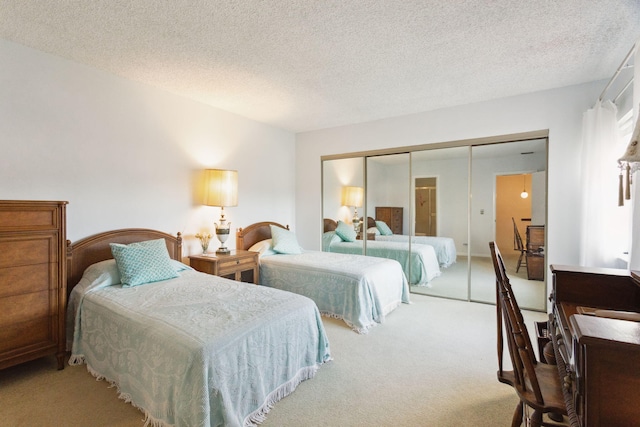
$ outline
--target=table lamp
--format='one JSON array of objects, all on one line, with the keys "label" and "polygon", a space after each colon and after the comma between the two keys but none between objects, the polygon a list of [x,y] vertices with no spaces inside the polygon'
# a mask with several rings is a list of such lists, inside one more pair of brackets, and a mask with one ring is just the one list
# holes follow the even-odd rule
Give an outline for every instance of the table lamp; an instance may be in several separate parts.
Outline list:
[{"label": "table lamp", "polygon": [[229,254],[230,250],[226,248],[225,243],[229,236],[231,223],[226,221],[224,211],[225,207],[237,206],[237,187],[238,189],[237,171],[233,170],[207,169],[205,172],[205,181],[204,204],[210,206],[221,207],[221,215],[219,223],[214,223],[216,231],[216,235],[221,244],[215,254]]},{"label": "table lamp", "polygon": [[356,233],[359,233],[360,225],[360,219],[357,212],[357,208],[362,206],[363,202],[363,196],[364,192],[362,187],[350,186],[345,186],[342,190],[342,206],[354,207],[354,216],[352,220],[353,226]]}]

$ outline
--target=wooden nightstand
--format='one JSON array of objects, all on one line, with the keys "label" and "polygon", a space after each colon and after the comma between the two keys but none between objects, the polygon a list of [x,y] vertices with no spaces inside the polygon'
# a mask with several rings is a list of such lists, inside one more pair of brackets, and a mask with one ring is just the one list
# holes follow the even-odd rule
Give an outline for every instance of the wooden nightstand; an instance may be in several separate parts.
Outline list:
[{"label": "wooden nightstand", "polygon": [[[259,253],[250,251],[238,250],[232,250],[229,255],[206,254],[189,256],[191,267],[199,271],[210,274],[234,279],[234,280],[252,282],[255,284],[259,284]],[[241,274],[246,271],[248,274]]]}]

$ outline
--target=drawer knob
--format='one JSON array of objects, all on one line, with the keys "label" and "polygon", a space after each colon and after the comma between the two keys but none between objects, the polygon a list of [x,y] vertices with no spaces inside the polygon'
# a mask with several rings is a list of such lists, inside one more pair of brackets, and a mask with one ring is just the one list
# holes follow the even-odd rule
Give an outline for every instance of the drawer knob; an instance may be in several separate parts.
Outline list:
[{"label": "drawer knob", "polygon": [[236,264],[239,264],[241,262],[238,260],[236,260]]}]

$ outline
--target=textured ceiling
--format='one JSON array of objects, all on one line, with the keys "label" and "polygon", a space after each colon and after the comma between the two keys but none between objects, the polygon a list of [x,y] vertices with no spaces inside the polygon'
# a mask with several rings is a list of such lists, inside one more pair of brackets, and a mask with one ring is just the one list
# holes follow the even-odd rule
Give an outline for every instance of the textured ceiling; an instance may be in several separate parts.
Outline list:
[{"label": "textured ceiling", "polygon": [[328,0],[272,1],[250,0],[221,1],[203,0],[0,0],[0,37],[133,80],[143,82],[255,120],[297,132],[373,120],[610,78],[640,34],[640,0]]}]

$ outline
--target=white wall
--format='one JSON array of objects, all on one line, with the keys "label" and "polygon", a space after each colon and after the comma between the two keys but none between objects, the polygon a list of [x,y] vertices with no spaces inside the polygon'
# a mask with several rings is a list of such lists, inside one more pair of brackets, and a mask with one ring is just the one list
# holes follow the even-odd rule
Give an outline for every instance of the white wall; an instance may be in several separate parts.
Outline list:
[{"label": "white wall", "polygon": [[581,138],[582,113],[594,104],[606,82],[595,82],[586,84],[429,112],[334,128],[297,134],[296,171],[296,231],[302,246],[311,249],[320,249],[321,225],[321,187],[320,182],[321,156],[326,155],[452,141],[549,129],[549,155],[547,168],[549,184],[548,205],[548,262],[558,264],[577,264],[580,241],[579,222],[573,206],[580,206],[580,168],[578,151]]},{"label": "white wall", "polygon": [[[205,168],[237,169],[239,174],[239,206],[225,209],[233,228],[264,220],[273,220],[294,225],[295,221],[295,139],[292,133],[259,123],[140,84],[0,39],[0,183],[0,199],[68,200],[68,239],[73,241],[98,232],[119,228],[140,227],[157,229],[173,234],[181,231],[187,238],[219,218],[219,208],[200,206],[194,198],[195,178]],[[187,240],[185,255],[200,251],[198,242],[192,238]],[[227,243],[227,247],[235,248],[233,237]]]}]

